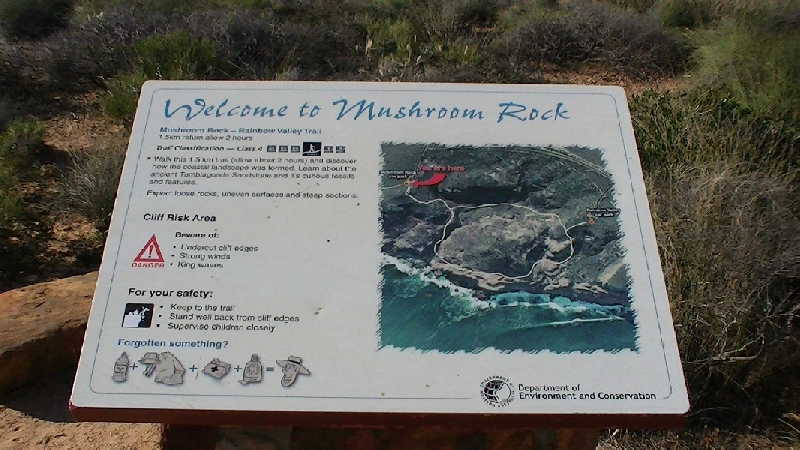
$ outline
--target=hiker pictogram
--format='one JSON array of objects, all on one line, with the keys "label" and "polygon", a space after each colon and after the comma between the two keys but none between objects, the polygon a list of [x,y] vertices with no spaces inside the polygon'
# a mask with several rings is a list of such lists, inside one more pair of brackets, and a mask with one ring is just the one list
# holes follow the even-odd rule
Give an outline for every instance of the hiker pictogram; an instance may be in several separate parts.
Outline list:
[{"label": "hiker pictogram", "polygon": [[135,258],[134,262],[146,263],[147,262],[156,262],[163,263],[164,259],[161,252],[155,236],[153,234]]}]

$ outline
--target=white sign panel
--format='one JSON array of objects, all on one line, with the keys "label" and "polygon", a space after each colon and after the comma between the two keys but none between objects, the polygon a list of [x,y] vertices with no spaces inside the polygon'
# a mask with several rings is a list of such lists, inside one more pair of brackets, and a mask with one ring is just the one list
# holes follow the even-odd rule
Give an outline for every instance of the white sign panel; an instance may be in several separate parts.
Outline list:
[{"label": "white sign panel", "polygon": [[429,419],[448,414],[506,417],[583,415],[596,416],[679,416],[688,410],[688,401],[626,100],[622,89],[609,87],[416,84],[231,82],[147,82],[143,88],[113,216],[72,399],[76,418],[145,420],[135,412],[147,411],[151,420],[167,420],[169,411],[285,412],[308,418],[323,412],[415,414]]}]

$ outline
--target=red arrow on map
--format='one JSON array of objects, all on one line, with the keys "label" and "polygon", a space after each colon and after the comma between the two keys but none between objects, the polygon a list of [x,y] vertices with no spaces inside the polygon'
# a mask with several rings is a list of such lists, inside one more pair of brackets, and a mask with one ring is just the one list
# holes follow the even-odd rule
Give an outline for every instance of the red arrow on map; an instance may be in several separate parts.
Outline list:
[{"label": "red arrow on map", "polygon": [[416,188],[422,186],[432,186],[441,183],[446,177],[446,173],[435,173],[427,180],[422,181],[416,180],[413,181],[412,186]]}]

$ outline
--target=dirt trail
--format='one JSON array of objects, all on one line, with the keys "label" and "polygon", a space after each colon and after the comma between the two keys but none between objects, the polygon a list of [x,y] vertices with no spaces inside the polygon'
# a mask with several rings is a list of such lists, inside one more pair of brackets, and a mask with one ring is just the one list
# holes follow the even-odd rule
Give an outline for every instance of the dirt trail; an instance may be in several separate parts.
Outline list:
[{"label": "dirt trail", "polygon": [[0,397],[0,449],[128,449],[147,450],[159,448],[160,433],[158,424],[98,423],[76,423],[69,414],[68,405],[74,374],[71,370],[22,388]]}]

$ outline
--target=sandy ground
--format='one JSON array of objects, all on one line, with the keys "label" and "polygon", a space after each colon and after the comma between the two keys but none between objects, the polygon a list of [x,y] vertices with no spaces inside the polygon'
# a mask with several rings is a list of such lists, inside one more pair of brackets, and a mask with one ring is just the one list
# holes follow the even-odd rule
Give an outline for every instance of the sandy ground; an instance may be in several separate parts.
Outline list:
[{"label": "sandy ground", "polygon": [[69,414],[68,403],[75,371],[68,371],[55,376],[45,378],[34,384],[0,397],[0,449],[133,449],[142,450],[159,449],[160,432],[158,424],[80,423],[76,423]]}]

